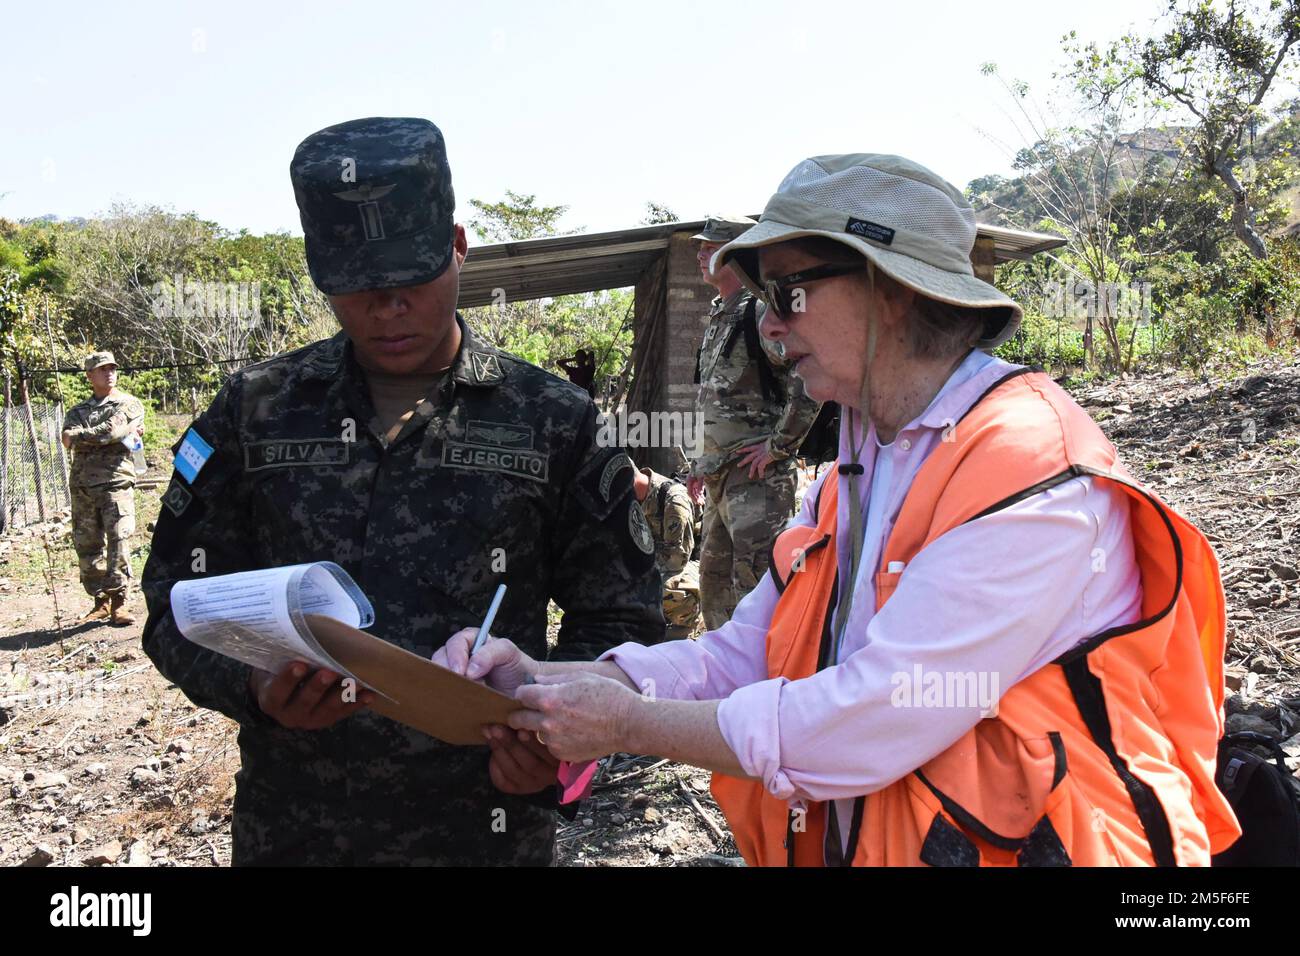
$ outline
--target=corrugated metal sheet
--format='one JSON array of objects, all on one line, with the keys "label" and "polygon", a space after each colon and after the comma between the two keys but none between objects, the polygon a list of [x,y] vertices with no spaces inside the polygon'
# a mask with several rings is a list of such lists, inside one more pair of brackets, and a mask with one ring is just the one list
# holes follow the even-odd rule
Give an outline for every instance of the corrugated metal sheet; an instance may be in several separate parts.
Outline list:
[{"label": "corrugated metal sheet", "polygon": [[[673,233],[696,234],[704,225],[702,220],[631,228],[601,233],[530,240],[471,247],[461,275],[459,306],[470,307],[490,304],[502,293],[506,302],[632,286],[646,267],[664,252]],[[1028,258],[1039,252],[1064,245],[1065,240],[1055,236],[980,224],[978,236],[993,239],[997,262]]]}]

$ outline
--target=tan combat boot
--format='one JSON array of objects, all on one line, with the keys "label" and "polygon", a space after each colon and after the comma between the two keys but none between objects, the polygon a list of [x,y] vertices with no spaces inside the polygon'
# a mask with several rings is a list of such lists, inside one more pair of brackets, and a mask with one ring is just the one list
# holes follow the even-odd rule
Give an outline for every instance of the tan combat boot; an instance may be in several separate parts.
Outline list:
[{"label": "tan combat boot", "polygon": [[113,594],[111,597],[111,603],[110,622],[115,626],[124,626],[136,623],[135,617],[123,607],[125,600],[124,596],[120,594]]},{"label": "tan combat boot", "polygon": [[98,620],[103,620],[109,618],[111,613],[110,608],[109,599],[107,595],[101,593],[95,596],[95,603],[93,608],[80,619],[80,623],[86,623]]}]

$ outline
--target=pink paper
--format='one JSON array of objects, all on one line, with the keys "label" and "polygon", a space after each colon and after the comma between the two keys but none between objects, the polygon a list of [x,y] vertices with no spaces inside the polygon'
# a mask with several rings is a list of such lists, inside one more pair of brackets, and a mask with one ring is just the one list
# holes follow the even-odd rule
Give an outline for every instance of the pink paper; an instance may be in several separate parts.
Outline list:
[{"label": "pink paper", "polygon": [[599,761],[592,760],[582,763],[560,762],[557,773],[557,779],[561,789],[560,804],[567,804],[588,797]]}]

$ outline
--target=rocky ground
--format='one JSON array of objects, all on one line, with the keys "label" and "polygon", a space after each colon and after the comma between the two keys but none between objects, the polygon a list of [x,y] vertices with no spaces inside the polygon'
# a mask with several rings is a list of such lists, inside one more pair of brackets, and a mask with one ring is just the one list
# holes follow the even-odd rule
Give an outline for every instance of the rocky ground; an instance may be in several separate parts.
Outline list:
[{"label": "rocky ground", "polygon": [[[238,753],[230,720],[194,707],[154,671],[139,646],[140,626],[79,625],[74,622],[84,609],[65,519],[0,538],[0,865],[214,866],[228,864],[230,811]],[[1263,731],[1283,744],[1294,771],[1300,763],[1300,385],[1300,368],[1270,360],[1220,382],[1157,374],[1067,386],[1114,440],[1133,472],[1210,535],[1220,558],[1230,611],[1228,729]],[[736,865],[739,861],[721,815],[707,794],[707,773],[651,758],[617,755],[606,762],[578,818],[559,827],[559,857],[565,865]],[[141,523],[158,513],[158,488],[139,492]]]}]

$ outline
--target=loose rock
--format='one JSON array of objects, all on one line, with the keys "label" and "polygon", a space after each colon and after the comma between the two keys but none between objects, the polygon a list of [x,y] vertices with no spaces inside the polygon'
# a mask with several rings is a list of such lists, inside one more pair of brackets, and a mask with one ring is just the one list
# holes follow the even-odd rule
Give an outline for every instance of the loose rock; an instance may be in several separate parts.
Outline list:
[{"label": "loose rock", "polygon": [[42,844],[38,844],[35,848],[31,855],[23,862],[22,867],[43,867],[49,865],[54,859],[54,852],[48,845]]},{"label": "loose rock", "polygon": [[86,865],[95,866],[115,863],[122,853],[122,847],[119,841],[113,840],[94,850],[83,861]]}]

